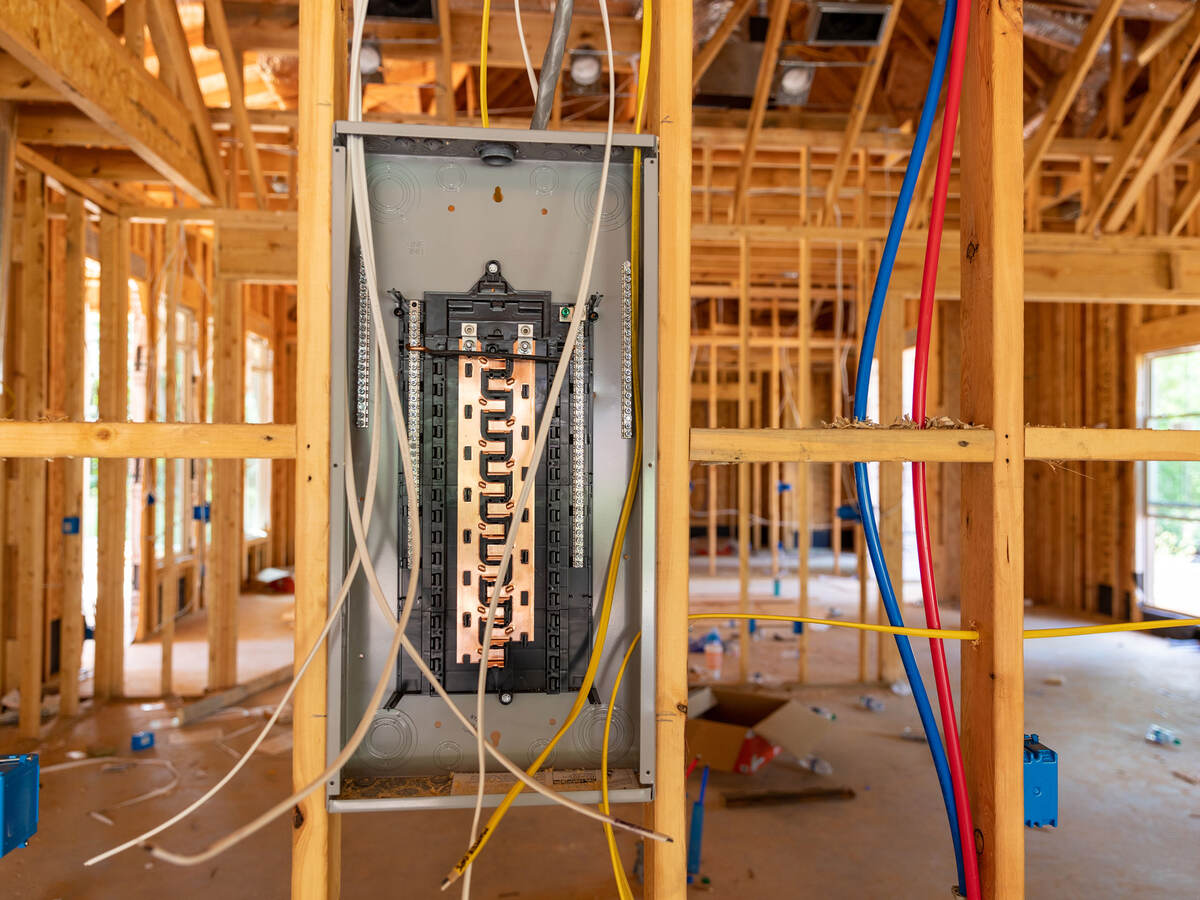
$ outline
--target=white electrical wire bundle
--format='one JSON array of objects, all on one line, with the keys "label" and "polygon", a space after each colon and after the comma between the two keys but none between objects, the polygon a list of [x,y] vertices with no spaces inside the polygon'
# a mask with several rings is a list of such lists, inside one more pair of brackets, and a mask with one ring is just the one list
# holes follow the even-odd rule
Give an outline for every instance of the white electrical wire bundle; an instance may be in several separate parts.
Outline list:
[{"label": "white electrical wire bundle", "polygon": [[[542,421],[537,429],[532,460],[523,479],[495,579],[486,614],[476,693],[477,750],[479,777],[469,844],[474,844],[478,835],[484,796],[486,775],[485,706],[488,650],[494,629],[496,609],[517,536],[517,526],[529,504],[552,421],[569,368],[567,363],[576,345],[576,339],[587,315],[587,298],[594,264],[610,169],[614,130],[616,87],[611,33],[606,0],[599,0],[607,51],[609,80],[609,107],[604,150],[597,196],[578,290],[562,352],[544,405]],[[469,892],[470,866],[464,874],[464,898]]]},{"label": "white electrical wire bundle", "polygon": [[515,22],[526,71],[529,80],[533,95],[535,106],[539,90],[538,79],[532,63],[524,33],[520,0],[514,0]]},{"label": "white electrical wire bundle", "polygon": [[[373,596],[385,617],[396,626],[389,658],[394,659],[402,648],[469,733],[479,734],[455,704],[405,634],[419,585],[420,541],[416,517],[411,518],[414,555],[404,608],[398,621],[390,608],[367,548],[366,531],[370,524],[377,473],[381,428],[373,429],[364,508],[360,513],[352,463],[349,459],[344,467],[348,511],[357,549],[335,602],[321,632],[273,714],[251,746],[226,775],[204,795],[164,823],[86,862],[89,866],[146,841],[187,817],[229,783],[265,739],[340,615],[358,568],[363,568]],[[150,848],[155,858],[178,865],[197,865],[217,856],[288,811],[328,780],[347,762],[361,744],[393,674],[389,665],[381,676],[358,726],[335,760],[320,776],[246,825],[229,834],[197,855],[176,854],[155,846]],[[386,335],[379,296],[367,192],[365,157],[361,135],[347,138],[356,218],[376,333]],[[492,745],[481,742],[497,761],[531,789],[583,815],[655,840],[669,840],[666,836],[604,814],[564,797],[536,781]],[[383,339],[377,343],[378,357],[393,414],[407,492],[415,498],[415,480],[389,343]],[[361,77],[357,65],[367,4],[363,2],[356,12],[352,65],[351,116],[356,121],[361,119]],[[346,437],[349,452],[349,415],[347,406]]]}]

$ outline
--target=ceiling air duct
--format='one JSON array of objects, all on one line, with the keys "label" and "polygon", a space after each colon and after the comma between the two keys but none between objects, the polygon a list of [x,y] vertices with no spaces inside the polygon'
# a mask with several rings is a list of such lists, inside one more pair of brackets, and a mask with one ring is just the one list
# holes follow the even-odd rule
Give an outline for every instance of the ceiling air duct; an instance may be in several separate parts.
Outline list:
[{"label": "ceiling air duct", "polygon": [[812,4],[807,42],[811,46],[876,46],[880,41],[882,32],[892,9],[889,4],[847,2],[833,2],[829,0],[818,0]]}]

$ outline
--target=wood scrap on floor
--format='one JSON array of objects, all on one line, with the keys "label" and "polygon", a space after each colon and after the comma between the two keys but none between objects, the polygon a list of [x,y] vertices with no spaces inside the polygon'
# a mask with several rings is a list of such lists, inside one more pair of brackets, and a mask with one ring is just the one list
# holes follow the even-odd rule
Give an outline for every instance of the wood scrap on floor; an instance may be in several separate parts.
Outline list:
[{"label": "wood scrap on floor", "polygon": [[785,805],[815,801],[838,800],[853,800],[856,796],[854,789],[844,786],[835,787],[817,787],[797,789],[757,789],[722,791],[723,805],[728,808],[775,805]]},{"label": "wood scrap on floor", "polygon": [[198,721],[223,709],[237,704],[251,696],[291,680],[293,672],[293,665],[289,664],[226,690],[209,695],[198,701],[181,708],[177,717],[179,726],[184,726]]}]

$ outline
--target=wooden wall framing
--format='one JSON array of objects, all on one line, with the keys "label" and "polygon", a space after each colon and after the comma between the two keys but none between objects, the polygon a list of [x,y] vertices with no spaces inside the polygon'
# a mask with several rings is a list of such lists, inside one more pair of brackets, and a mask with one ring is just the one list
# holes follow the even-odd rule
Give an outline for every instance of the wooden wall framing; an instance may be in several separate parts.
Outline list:
[{"label": "wooden wall framing", "polygon": [[[689,428],[689,302],[698,289],[740,293],[744,308],[738,345],[710,343],[710,409],[720,396],[716,355],[736,345],[746,363],[750,305],[783,289],[731,279],[719,252],[706,257],[708,280],[692,285],[692,9],[687,3],[658,3],[654,20],[657,75],[650,119],[660,140],[659,456],[651,461],[658,502],[656,730],[657,786],[650,814],[654,826],[677,840],[650,846],[646,894],[658,900],[685,896],[684,720],[686,713],[688,462],[792,467],[794,483],[807,485],[808,462],[929,460],[962,466],[964,615],[982,637],[964,650],[963,729],[977,818],[985,897],[1021,897],[1024,891],[1019,779],[1022,700],[1021,645],[1025,471],[1027,460],[1083,460],[1103,465],[1149,458],[1200,459],[1200,439],[1193,434],[1025,425],[1021,355],[1005,351],[1024,342],[1025,269],[1030,268],[1037,298],[1062,302],[1064,276],[1084,270],[1116,243],[1098,244],[1049,276],[1030,259],[1059,252],[1066,235],[1026,248],[1022,221],[1021,10],[998,0],[974,0],[962,160],[961,240],[947,245],[949,290],[962,290],[962,343],[972,346],[961,371],[962,409],[985,427],[967,432],[815,429],[804,404],[795,428],[753,428],[748,382],[738,385],[739,429]],[[296,372],[305,403],[296,408],[296,425],[250,426],[188,422],[126,423],[125,359],[131,211],[106,206],[100,216],[102,384],[100,423],[86,423],[64,402],[65,422],[47,422],[44,365],[48,336],[45,269],[45,178],[41,170],[27,172],[20,297],[21,335],[17,421],[0,422],[0,452],[21,472],[19,501],[45,510],[46,458],[99,457],[104,508],[124,518],[128,458],[215,458],[219,495],[232,511],[241,460],[255,456],[294,461],[297,577],[296,658],[302,659],[323,622],[328,601],[329,332],[332,123],[344,109],[345,1],[300,0],[301,77]],[[775,209],[756,222],[748,193],[745,220],[715,230],[707,191],[697,237],[736,242],[741,266],[753,240],[766,238],[800,269],[801,314],[807,312],[815,243],[856,240],[863,274],[866,244],[881,236],[867,207],[856,229],[810,231],[801,198],[802,225],[779,226]],[[318,790],[298,807],[293,828],[292,896],[306,898],[337,897],[340,874],[340,825]],[[44,616],[45,560],[24,543],[15,558],[24,601],[17,632],[29,650],[21,660],[21,734],[36,736],[43,674],[38,636]],[[1193,245],[1138,239],[1120,245],[1153,282],[1145,299],[1200,303],[1200,256]],[[97,697],[121,695],[123,543],[101,536],[99,631],[107,637],[96,667]],[[326,742],[324,658],[319,656],[296,695],[293,780],[303,786],[324,768]],[[230,280],[216,300],[221,353],[239,355],[241,285]],[[70,275],[63,287],[67,308],[75,308],[84,199],[68,195],[65,244]],[[1110,362],[1122,345],[1105,343],[1131,315],[1099,308],[1077,324],[1100,340],[1089,352]],[[903,314],[891,315],[880,358],[893,373],[902,343]],[[228,368],[218,384],[217,423],[240,420]],[[214,684],[233,678],[229,629],[217,641]],[[805,353],[840,349],[807,339],[813,323],[799,322],[798,366],[806,371]],[[1168,212],[1167,226],[1196,231],[1192,207]],[[213,611],[221,629],[231,628],[236,593]],[[213,552],[234,572],[232,546],[219,541]],[[833,183],[844,179],[852,153],[840,153]],[[1128,403],[1098,390],[1098,398],[1109,411]],[[1044,327],[1056,328],[1066,315],[1049,306]],[[771,334],[771,365],[784,339]],[[808,196],[807,167],[802,167],[800,198]],[[32,531],[40,539],[52,523],[40,521]],[[1059,500],[1082,508],[1081,498]]]}]

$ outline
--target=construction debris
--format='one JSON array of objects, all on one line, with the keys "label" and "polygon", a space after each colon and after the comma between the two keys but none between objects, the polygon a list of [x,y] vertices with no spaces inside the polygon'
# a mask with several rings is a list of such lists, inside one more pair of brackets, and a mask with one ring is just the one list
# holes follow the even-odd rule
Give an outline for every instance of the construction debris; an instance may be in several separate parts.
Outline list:
[{"label": "construction debris", "polygon": [[789,790],[773,789],[736,790],[721,793],[725,807],[742,807],[791,804],[827,800],[853,800],[856,796],[854,789],[844,786],[835,787],[815,787]]},{"label": "construction debris", "polygon": [[236,705],[251,696],[291,680],[293,673],[293,666],[289,664],[229,689],[209,695],[194,703],[183,706],[176,717],[176,724],[181,726],[193,723],[228,707]]}]

